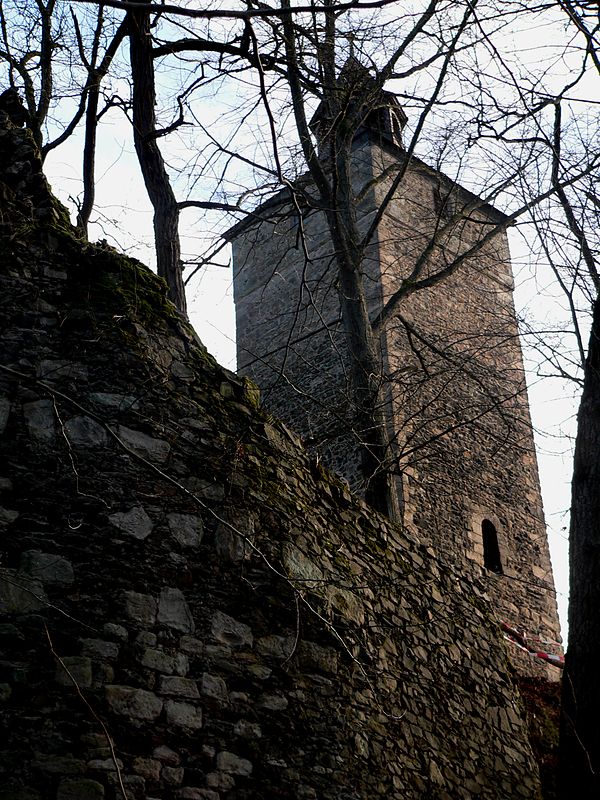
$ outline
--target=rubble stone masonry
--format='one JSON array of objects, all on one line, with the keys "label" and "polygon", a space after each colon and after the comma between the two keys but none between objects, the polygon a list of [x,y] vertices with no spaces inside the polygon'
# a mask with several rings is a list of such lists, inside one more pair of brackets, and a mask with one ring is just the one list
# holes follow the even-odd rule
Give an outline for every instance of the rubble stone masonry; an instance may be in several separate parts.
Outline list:
[{"label": "rubble stone masonry", "polygon": [[3,550],[0,571],[0,800],[253,800],[494,799],[539,797],[539,780],[503,641],[488,598],[488,583],[376,514],[310,455],[287,428],[259,408],[256,386],[218,366],[167,300],[165,284],[143,266],[105,246],[82,244],[46,186],[31,138],[0,115],[0,253],[2,356],[0,364],[0,522]]}]

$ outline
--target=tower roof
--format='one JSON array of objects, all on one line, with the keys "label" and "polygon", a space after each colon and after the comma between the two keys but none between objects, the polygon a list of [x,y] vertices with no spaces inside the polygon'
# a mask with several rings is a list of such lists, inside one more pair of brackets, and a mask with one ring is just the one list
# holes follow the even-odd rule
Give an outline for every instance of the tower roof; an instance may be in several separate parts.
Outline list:
[{"label": "tower roof", "polygon": [[370,69],[364,65],[355,56],[350,56],[340,71],[335,88],[339,90],[339,102],[335,104],[337,110],[333,112],[326,100],[322,100],[310,122],[310,127],[318,140],[323,141],[334,127],[340,106],[355,111],[357,104],[360,104],[358,117],[360,121],[355,135],[368,130],[388,139],[398,146],[402,146],[402,131],[407,121],[407,116],[395,94],[382,88]]}]

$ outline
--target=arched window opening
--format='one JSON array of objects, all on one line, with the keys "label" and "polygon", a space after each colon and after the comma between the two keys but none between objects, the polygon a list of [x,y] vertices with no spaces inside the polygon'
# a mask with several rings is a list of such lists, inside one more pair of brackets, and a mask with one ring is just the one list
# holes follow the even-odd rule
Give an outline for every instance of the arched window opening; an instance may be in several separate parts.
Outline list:
[{"label": "arched window opening", "polygon": [[485,568],[498,574],[502,574],[503,572],[498,541],[498,537],[496,529],[492,522],[487,519],[484,519],[481,526],[482,530],[484,565]]}]

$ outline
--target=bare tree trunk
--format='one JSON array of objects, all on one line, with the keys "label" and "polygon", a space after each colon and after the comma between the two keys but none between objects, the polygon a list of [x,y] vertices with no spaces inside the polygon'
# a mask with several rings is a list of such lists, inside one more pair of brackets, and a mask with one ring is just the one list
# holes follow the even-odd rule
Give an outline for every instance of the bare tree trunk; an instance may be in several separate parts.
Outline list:
[{"label": "bare tree trunk", "polygon": [[[87,93],[87,100],[85,114],[85,136],[83,156],[83,199],[77,217],[77,226],[83,237],[87,239],[89,220],[94,206],[95,196],[95,177],[96,145],[98,122],[98,109],[101,85],[102,81],[106,75],[114,57],[124,38],[127,30],[127,20],[122,22],[106,50],[99,66],[96,66],[96,57],[102,31],[103,11],[100,7],[92,49],[93,54],[89,68],[88,80],[84,89]],[[82,60],[84,55],[82,42]]]},{"label": "bare tree trunk", "polygon": [[382,394],[382,362],[377,342],[370,323],[359,263],[341,263],[338,257],[342,322],[347,339],[351,368],[354,410],[352,422],[360,438],[362,453],[363,474],[367,482],[365,499],[373,507],[395,521],[400,521],[400,507],[394,479],[390,469],[391,457],[387,423]]},{"label": "bare tree trunk", "polygon": [[181,270],[179,231],[179,210],[156,138],[155,85],[149,11],[128,11],[129,21],[130,55],[133,92],[133,123],[135,147],[147,192],[154,209],[154,228],[158,274],[167,281],[169,297],[181,312],[186,313],[186,302]]},{"label": "bare tree trunk", "polygon": [[584,387],[579,411],[573,471],[570,537],[570,579],[569,634],[562,695],[562,717],[559,756],[559,797],[570,800],[575,790],[578,800],[596,800],[600,795],[600,695],[598,688],[600,665],[600,361],[600,300],[596,299],[584,377]]},{"label": "bare tree trunk", "polygon": [[326,214],[329,228],[337,255],[336,259],[339,273],[339,289],[341,316],[346,337],[351,370],[354,409],[352,422],[361,441],[363,474],[367,484],[365,498],[369,504],[395,521],[400,521],[400,510],[395,481],[390,469],[391,458],[388,428],[382,396],[383,366],[379,346],[371,324],[364,286],[362,267],[364,252],[362,248],[350,168],[352,130],[346,141],[338,142],[333,179],[333,207]]}]

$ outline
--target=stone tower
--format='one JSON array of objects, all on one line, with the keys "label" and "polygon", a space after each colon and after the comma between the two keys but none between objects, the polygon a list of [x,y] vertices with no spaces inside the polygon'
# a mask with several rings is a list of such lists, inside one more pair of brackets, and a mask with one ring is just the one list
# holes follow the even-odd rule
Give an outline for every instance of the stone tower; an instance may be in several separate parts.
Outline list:
[{"label": "stone tower", "polygon": [[[352,160],[362,228],[366,231],[400,169],[404,178],[384,212],[365,255],[363,271],[372,320],[389,315],[378,331],[381,354],[381,378],[404,525],[418,540],[428,542],[449,565],[483,572],[501,620],[543,641],[559,639],[555,596],[513,296],[513,281],[504,214],[404,150],[401,132],[407,118],[394,96],[383,91],[354,138]],[[303,435],[321,459],[360,493],[364,487],[359,443],[353,432],[348,356],[340,316],[335,256],[323,212],[306,208],[301,222],[288,194],[283,192],[229,232],[233,252],[239,371],[260,383],[265,405]],[[459,260],[461,265],[444,279],[408,296],[388,314],[396,290],[428,252],[422,276],[433,275]],[[312,121],[315,134],[327,126],[320,108]],[[524,671],[531,670],[531,659],[515,657]],[[308,196],[313,188],[308,178],[300,183]]]}]

